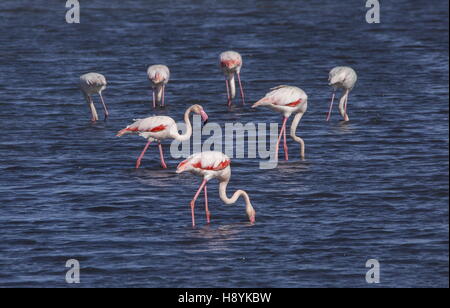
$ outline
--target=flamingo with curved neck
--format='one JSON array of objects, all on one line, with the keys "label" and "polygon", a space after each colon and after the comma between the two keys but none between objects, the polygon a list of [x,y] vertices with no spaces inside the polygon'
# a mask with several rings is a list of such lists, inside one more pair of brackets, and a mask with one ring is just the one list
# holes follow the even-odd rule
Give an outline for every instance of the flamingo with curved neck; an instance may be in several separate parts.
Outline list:
[{"label": "flamingo with curved neck", "polygon": [[237,75],[240,91],[243,106],[245,103],[245,98],[241,80],[240,76],[240,72],[243,64],[242,57],[238,52],[232,51],[225,51],[220,54],[219,59],[221,68],[225,76],[225,80],[227,93],[228,103],[228,107],[231,107],[232,101],[236,96],[236,88],[235,75]]},{"label": "flamingo with curved neck", "polygon": [[193,105],[186,110],[184,114],[184,120],[186,127],[186,132],[183,134],[179,134],[177,124],[171,117],[165,116],[155,116],[142,119],[137,119],[134,123],[119,131],[116,136],[122,136],[126,134],[137,134],[147,139],[148,141],[136,162],[136,169],[139,168],[142,159],[145,153],[152,142],[157,141],[160,153],[161,164],[163,168],[168,168],[164,160],[164,156],[161,141],[167,139],[174,139],[180,141],[188,140],[192,135],[192,126],[190,120],[191,111],[201,116],[204,123],[208,121],[208,116],[201,105]]},{"label": "flamingo with curved neck", "polygon": [[337,89],[341,87],[344,91],[339,103],[339,111],[345,122],[349,122],[349,117],[347,111],[348,97],[350,92],[354,87],[356,83],[357,79],[357,74],[351,67],[339,66],[332,69],[329,74],[329,85],[333,87],[333,92],[326,121],[329,121],[331,117],[332,109]]},{"label": "flamingo with curved neck", "polygon": [[192,225],[195,226],[195,203],[202,191],[204,191],[205,197],[205,208],[207,223],[210,223],[210,214],[208,206],[207,189],[207,184],[210,179],[218,179],[220,183],[219,186],[219,195],[221,200],[226,204],[233,204],[237,202],[240,197],[244,197],[246,212],[250,222],[252,225],[255,221],[256,213],[252,205],[248,194],[243,190],[238,190],[229,198],[226,191],[231,177],[231,170],[230,166],[231,162],[230,158],[221,152],[213,151],[208,151],[206,152],[196,153],[179,164],[176,172],[181,173],[187,171],[204,178],[194,197],[190,203],[192,220]]},{"label": "flamingo with curved neck", "polygon": [[279,145],[283,136],[284,140],[284,152],[286,161],[289,159],[286,133],[287,131],[287,122],[290,116],[294,113],[296,114],[291,125],[290,134],[293,140],[300,144],[300,155],[303,160],[305,157],[305,144],[302,138],[298,137],[296,134],[297,128],[303,116],[307,109],[307,105],[308,97],[304,91],[297,87],[283,85],[274,88],[261,99],[252,106],[253,109],[259,106],[266,106],[273,110],[283,114],[283,120],[282,124],[276,145],[276,160],[278,160]]}]

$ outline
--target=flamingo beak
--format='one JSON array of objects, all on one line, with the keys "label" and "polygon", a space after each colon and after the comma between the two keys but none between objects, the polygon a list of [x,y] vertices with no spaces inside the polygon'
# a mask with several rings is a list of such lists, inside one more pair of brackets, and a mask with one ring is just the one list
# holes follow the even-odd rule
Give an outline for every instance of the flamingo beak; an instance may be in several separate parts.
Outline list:
[{"label": "flamingo beak", "polygon": [[203,122],[203,126],[207,124],[208,120],[208,115],[202,110],[201,109],[200,114]]}]

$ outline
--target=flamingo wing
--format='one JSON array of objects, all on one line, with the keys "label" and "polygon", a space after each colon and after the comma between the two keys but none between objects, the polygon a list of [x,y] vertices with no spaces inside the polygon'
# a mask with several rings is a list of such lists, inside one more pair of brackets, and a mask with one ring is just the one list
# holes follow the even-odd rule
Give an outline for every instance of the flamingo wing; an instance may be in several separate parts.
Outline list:
[{"label": "flamingo wing", "polygon": [[291,86],[281,85],[271,89],[271,91],[266,94],[265,97],[260,100],[252,106],[255,107],[262,105],[269,105],[285,107],[296,107],[300,104],[305,101],[306,98],[304,93],[301,89]]},{"label": "flamingo wing", "polygon": [[82,75],[80,78],[81,82],[82,82],[89,86],[93,86],[97,87],[106,86],[107,84],[106,79],[103,75],[96,73],[87,73],[89,74]]},{"label": "flamingo wing", "polygon": [[174,123],[173,119],[169,117],[161,116],[156,116],[143,119],[137,119],[135,122],[118,132],[117,136],[121,136],[127,133],[156,133],[164,131]]},{"label": "flamingo wing", "polygon": [[206,152],[196,153],[180,163],[177,168],[177,174],[187,170],[195,169],[205,171],[219,171],[224,169],[230,166],[231,162],[230,158],[224,154],[220,152],[214,151],[208,151]]},{"label": "flamingo wing", "polygon": [[167,83],[169,80],[170,76],[170,72],[168,67],[164,65],[154,65],[149,67],[147,71],[148,77],[151,80],[158,83],[163,81],[163,82]]}]

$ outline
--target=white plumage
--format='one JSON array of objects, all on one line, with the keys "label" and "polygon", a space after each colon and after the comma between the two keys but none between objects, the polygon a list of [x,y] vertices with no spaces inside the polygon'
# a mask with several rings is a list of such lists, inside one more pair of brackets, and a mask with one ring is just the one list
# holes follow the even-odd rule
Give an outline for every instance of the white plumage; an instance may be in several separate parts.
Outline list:
[{"label": "white plumage", "polygon": [[162,106],[166,105],[165,104],[164,100],[165,92],[165,85],[169,82],[170,76],[170,72],[168,67],[164,65],[152,65],[147,69],[147,73],[148,77],[152,84],[153,94],[153,108],[156,108],[156,102]]},{"label": "white plumage", "polygon": [[339,66],[332,69],[329,74],[329,85],[333,87],[334,90],[330,104],[329,111],[327,117],[327,122],[331,118],[331,114],[334,101],[335,95],[336,90],[340,88],[344,89],[344,93],[340,100],[339,106],[339,110],[341,115],[344,119],[344,121],[350,121],[347,113],[347,109],[348,97],[350,92],[354,87],[356,83],[357,79],[357,75],[355,71],[350,67],[343,66]]},{"label": "white plumage", "polygon": [[242,190],[237,190],[230,199],[228,196],[226,190],[231,177],[231,162],[230,158],[221,152],[213,151],[208,151],[194,154],[179,164],[177,169],[177,173],[190,172],[203,178],[203,180],[198,190],[190,204],[191,208],[192,224],[195,227],[195,202],[203,189],[205,196],[205,206],[207,221],[210,224],[210,213],[208,207],[207,186],[207,182],[212,179],[219,179],[219,196],[222,201],[227,204],[235,204],[241,195],[245,201],[247,215],[251,223],[255,222],[256,213],[246,192]]},{"label": "white plumage", "polygon": [[305,156],[305,148],[304,141],[300,137],[296,136],[296,131],[300,121],[307,109],[308,96],[302,89],[292,86],[282,85],[271,89],[266,95],[252,106],[253,109],[259,106],[265,106],[277,112],[282,113],[284,118],[276,146],[276,157],[278,160],[278,152],[281,139],[284,135],[284,147],[285,159],[288,160],[288,150],[286,138],[286,130],[287,132],[286,124],[289,117],[294,113],[296,114],[292,123],[290,133],[292,139],[300,144],[300,153],[302,160]]},{"label": "white plumage", "polygon": [[102,74],[96,73],[88,73],[80,76],[80,87],[86,99],[90,109],[92,115],[91,120],[94,122],[98,120],[98,116],[92,97],[93,94],[99,94],[104,109],[105,115],[105,120],[109,115],[109,113],[105,103],[102,95],[102,91],[106,89],[107,83],[106,78]]},{"label": "white plumage", "polygon": [[290,117],[292,113],[302,112],[306,112],[308,96],[303,90],[297,87],[293,86],[282,85],[273,88],[261,99],[252,106],[254,108],[258,106],[266,106],[270,108],[275,111],[282,113],[284,117]]},{"label": "white plumage", "polygon": [[200,115],[203,121],[207,123],[208,117],[202,106],[198,105],[193,105],[185,111],[184,118],[186,126],[186,131],[183,135],[179,134],[177,124],[171,117],[165,116],[155,116],[142,119],[136,119],[135,122],[129,125],[117,133],[117,136],[122,136],[126,134],[137,134],[147,139],[148,140],[147,144],[136,162],[136,168],[139,168],[142,159],[151,142],[158,141],[158,147],[159,145],[162,166],[166,169],[166,165],[164,161],[162,146],[160,142],[165,139],[175,139],[179,141],[184,141],[189,139],[192,134],[192,126],[190,120],[190,113],[193,112]]},{"label": "white plumage", "polygon": [[234,76],[237,75],[243,104],[245,104],[245,98],[240,76],[240,73],[243,63],[241,55],[238,52],[232,51],[221,52],[219,59],[221,68],[225,76],[225,80],[226,84],[228,101],[228,106],[231,106],[232,99],[234,99],[236,95],[236,89]]}]

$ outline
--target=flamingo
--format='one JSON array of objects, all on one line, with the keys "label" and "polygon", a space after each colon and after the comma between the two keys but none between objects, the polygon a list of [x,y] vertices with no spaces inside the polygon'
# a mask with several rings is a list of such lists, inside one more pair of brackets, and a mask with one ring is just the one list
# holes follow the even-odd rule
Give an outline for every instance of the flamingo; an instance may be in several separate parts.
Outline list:
[{"label": "flamingo", "polygon": [[80,87],[86,99],[90,109],[92,116],[91,121],[94,122],[98,120],[98,116],[92,97],[93,94],[99,94],[102,104],[104,109],[105,119],[109,116],[109,113],[105,103],[101,92],[105,89],[107,84],[106,79],[102,74],[96,73],[88,73],[80,76]]},{"label": "flamingo", "polygon": [[247,215],[252,225],[255,221],[256,213],[246,192],[242,190],[238,190],[233,194],[231,198],[228,198],[226,190],[231,176],[230,158],[221,152],[213,151],[208,151],[204,152],[198,153],[192,155],[178,165],[176,173],[180,173],[187,171],[204,178],[198,190],[190,203],[192,219],[192,226],[195,227],[195,215],[194,210],[195,206],[195,202],[203,189],[205,198],[205,207],[207,223],[210,224],[210,213],[208,207],[207,186],[207,182],[212,179],[219,179],[219,195],[221,200],[226,204],[234,204],[242,196],[245,201]]},{"label": "flamingo", "polygon": [[241,55],[237,52],[233,51],[227,51],[220,54],[220,65],[225,76],[225,80],[227,92],[228,102],[228,107],[232,106],[231,105],[232,99],[234,99],[236,95],[235,81],[234,76],[236,74],[238,79],[243,106],[245,103],[245,101],[243,89],[240,77],[240,72],[242,65],[242,59]]},{"label": "flamingo", "polygon": [[136,169],[138,169],[141,163],[142,158],[150,145],[153,141],[157,141],[160,153],[161,164],[163,168],[168,168],[164,160],[164,156],[161,141],[165,139],[175,139],[179,141],[184,141],[189,139],[192,134],[192,126],[189,117],[191,112],[193,112],[200,115],[205,124],[209,118],[201,105],[193,105],[185,111],[184,118],[187,129],[184,135],[179,134],[177,125],[171,117],[165,116],[155,116],[142,119],[137,119],[134,123],[119,131],[116,136],[120,137],[126,134],[135,133],[147,139],[148,141],[142,152],[138,158],[136,164]]},{"label": "flamingo", "polygon": [[170,74],[169,68],[164,65],[152,65],[147,69],[147,73],[148,77],[152,84],[153,92],[153,108],[156,108],[156,103],[160,103],[162,107],[164,104],[165,87],[169,80]]},{"label": "flamingo", "polygon": [[290,134],[293,140],[300,144],[300,155],[303,160],[305,157],[305,146],[304,141],[300,137],[296,136],[296,131],[300,121],[307,109],[307,104],[308,96],[302,89],[292,86],[282,85],[271,89],[262,99],[261,99],[252,106],[253,109],[259,106],[266,106],[273,110],[283,114],[283,120],[282,125],[276,146],[276,160],[278,160],[278,156],[279,146],[282,136],[284,136],[284,148],[285,160],[288,161],[288,149],[286,139],[286,126],[288,118],[290,117],[292,113],[296,113],[291,125]]},{"label": "flamingo", "polygon": [[334,88],[328,114],[326,120],[329,121],[331,117],[332,109],[335,96],[337,88],[340,88],[344,89],[344,93],[340,100],[339,106],[339,110],[341,115],[344,119],[344,121],[350,121],[347,113],[347,109],[348,97],[350,92],[354,87],[356,83],[357,79],[357,75],[355,71],[350,67],[340,66],[332,69],[329,74],[329,85]]}]

